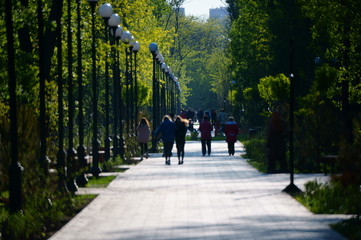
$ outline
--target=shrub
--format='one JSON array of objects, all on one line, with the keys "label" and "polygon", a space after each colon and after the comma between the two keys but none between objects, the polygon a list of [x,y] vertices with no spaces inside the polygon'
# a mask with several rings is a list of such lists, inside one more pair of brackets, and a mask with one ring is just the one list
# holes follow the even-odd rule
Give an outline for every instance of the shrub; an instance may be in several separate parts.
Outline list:
[{"label": "shrub", "polygon": [[305,192],[302,197],[302,201],[312,212],[321,214],[355,214],[360,215],[361,208],[361,204],[359,200],[361,198],[360,188],[352,185],[346,187],[342,185],[340,181],[333,181],[325,183],[321,183],[316,180],[305,184]]}]

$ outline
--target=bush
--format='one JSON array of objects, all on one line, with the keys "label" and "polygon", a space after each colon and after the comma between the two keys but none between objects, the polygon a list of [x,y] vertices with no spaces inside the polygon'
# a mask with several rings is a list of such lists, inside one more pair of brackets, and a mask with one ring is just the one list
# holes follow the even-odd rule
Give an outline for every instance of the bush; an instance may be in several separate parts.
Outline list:
[{"label": "bush", "polygon": [[266,172],[267,166],[267,159],[266,152],[267,154],[266,142],[265,138],[261,135],[260,135],[255,136],[255,137],[245,141],[243,141],[246,153],[244,157],[249,159],[249,163],[260,171],[265,172]]},{"label": "bush", "polygon": [[301,197],[301,202],[305,204],[312,212],[320,214],[353,214],[360,215],[361,207],[361,202],[359,201],[361,198],[361,193],[359,187],[353,186],[351,185],[346,187],[342,185],[340,181],[333,181],[326,183],[320,183],[316,180],[305,184],[305,192]]}]

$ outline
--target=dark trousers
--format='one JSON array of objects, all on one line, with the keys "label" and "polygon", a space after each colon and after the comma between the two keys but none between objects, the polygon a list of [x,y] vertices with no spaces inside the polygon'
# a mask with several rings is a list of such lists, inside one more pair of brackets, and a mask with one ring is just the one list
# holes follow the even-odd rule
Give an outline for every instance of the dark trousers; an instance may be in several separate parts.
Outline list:
[{"label": "dark trousers", "polygon": [[177,154],[179,160],[181,158],[183,161],[184,155],[184,151],[185,141],[178,141],[176,142]]},{"label": "dark trousers", "polygon": [[164,145],[164,157],[166,158],[170,158],[172,155],[173,144],[175,143],[171,142],[165,142],[163,143]]},{"label": "dark trousers", "polygon": [[211,153],[211,140],[201,140],[202,146],[202,151],[203,157],[206,153],[208,148],[208,155],[212,154]]},{"label": "dark trousers", "polygon": [[228,151],[229,155],[234,155],[235,151],[235,142],[228,142]]},{"label": "dark trousers", "polygon": [[144,153],[148,153],[148,143],[138,143],[140,144],[141,156],[145,155],[144,154]]}]

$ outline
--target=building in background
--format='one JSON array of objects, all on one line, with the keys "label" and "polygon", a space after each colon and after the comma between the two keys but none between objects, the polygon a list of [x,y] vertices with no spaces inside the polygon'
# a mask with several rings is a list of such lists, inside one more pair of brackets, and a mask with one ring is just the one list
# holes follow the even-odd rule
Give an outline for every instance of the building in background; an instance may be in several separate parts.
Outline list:
[{"label": "building in background", "polygon": [[218,19],[222,20],[227,18],[228,16],[228,12],[226,7],[220,7],[218,8],[213,8],[209,9],[209,18],[214,19]]},{"label": "building in background", "polygon": [[178,8],[173,8],[173,11],[177,12],[178,10],[179,12],[179,16],[185,16],[185,8],[180,8],[182,7]]}]

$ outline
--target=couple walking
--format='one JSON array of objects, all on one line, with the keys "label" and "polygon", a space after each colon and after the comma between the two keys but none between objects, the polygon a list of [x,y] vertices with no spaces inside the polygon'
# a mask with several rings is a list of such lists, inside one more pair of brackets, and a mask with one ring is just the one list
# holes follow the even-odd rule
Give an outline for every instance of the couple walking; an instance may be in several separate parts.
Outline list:
[{"label": "couple walking", "polygon": [[162,122],[154,134],[157,136],[161,134],[161,138],[164,145],[164,150],[165,164],[170,166],[170,159],[172,155],[172,152],[174,141],[176,142],[177,153],[178,159],[178,164],[180,165],[184,163],[184,154],[185,138],[187,130],[187,121],[179,116],[177,116],[174,123],[169,115],[165,115]]},{"label": "couple walking", "polygon": [[[202,155],[205,156],[208,151],[208,155],[212,154],[211,153],[211,133],[213,129],[212,125],[209,120],[209,117],[206,115],[204,115],[203,120],[200,124],[199,130],[201,133]],[[224,128],[224,132],[226,136],[226,141],[228,146],[228,150],[229,156],[234,155],[235,151],[235,143],[237,140],[237,136],[239,132],[238,126],[233,117],[230,117],[226,123],[225,121]]]}]

